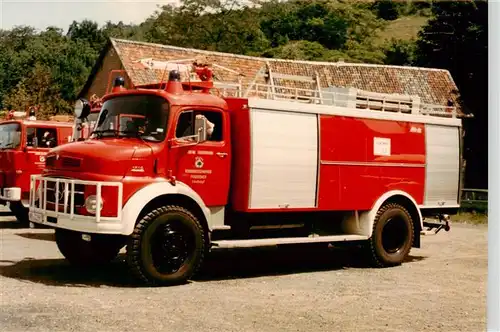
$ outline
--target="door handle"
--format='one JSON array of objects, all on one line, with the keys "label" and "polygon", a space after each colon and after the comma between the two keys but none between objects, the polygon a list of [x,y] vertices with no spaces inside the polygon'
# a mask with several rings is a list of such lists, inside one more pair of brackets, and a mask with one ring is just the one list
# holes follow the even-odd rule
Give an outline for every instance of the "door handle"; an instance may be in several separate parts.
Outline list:
[{"label": "door handle", "polygon": [[225,158],[228,154],[229,153],[223,152],[217,152],[216,155],[222,158]]}]

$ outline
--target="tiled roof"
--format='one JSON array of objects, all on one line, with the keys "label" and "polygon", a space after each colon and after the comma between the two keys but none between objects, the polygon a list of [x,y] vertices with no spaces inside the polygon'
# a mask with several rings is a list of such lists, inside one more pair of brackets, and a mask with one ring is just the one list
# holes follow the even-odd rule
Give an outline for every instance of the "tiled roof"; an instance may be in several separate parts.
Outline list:
[{"label": "tiled roof", "polygon": [[[166,45],[138,42],[119,39],[111,39],[111,45],[116,51],[129,77],[135,85],[149,84],[160,81],[163,75],[162,71],[150,69],[138,61],[145,58],[150,58],[161,61],[197,58],[201,57],[203,61],[225,67],[243,74],[243,83],[250,83],[258,72],[267,62],[272,71],[284,74],[308,76],[313,76],[316,71],[320,78],[321,86],[351,87],[374,92],[418,95],[423,102],[446,106],[448,99],[452,99],[458,108],[458,90],[449,72],[441,69],[351,63],[303,61],[263,58],[177,47]],[[216,80],[238,82],[238,75],[215,67],[214,76]]]}]

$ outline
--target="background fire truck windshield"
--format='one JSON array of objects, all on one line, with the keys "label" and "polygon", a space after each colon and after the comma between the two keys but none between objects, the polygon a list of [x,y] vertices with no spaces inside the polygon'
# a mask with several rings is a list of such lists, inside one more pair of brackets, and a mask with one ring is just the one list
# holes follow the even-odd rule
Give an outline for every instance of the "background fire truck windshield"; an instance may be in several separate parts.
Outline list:
[{"label": "background fire truck windshield", "polygon": [[159,96],[149,95],[130,95],[116,97],[105,102],[100,113],[97,125],[94,130],[92,136],[97,138],[114,136],[125,137],[139,137],[145,140],[156,141],[162,141],[165,137],[169,106],[167,100]]},{"label": "background fire truck windshield", "polygon": [[8,123],[4,124],[0,124],[0,149],[15,149],[19,147],[21,143],[21,127],[19,123]]}]

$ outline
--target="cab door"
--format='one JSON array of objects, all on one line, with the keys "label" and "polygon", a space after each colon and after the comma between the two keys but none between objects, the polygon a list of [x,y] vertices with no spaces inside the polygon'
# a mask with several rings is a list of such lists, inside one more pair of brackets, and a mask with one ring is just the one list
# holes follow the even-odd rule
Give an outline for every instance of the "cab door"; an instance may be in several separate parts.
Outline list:
[{"label": "cab door", "polygon": [[40,174],[45,167],[45,157],[49,150],[57,146],[59,139],[59,133],[56,127],[44,127],[30,126],[26,128],[26,163],[25,167],[27,172],[33,174]]},{"label": "cab door", "polygon": [[[189,186],[200,195],[207,206],[222,206],[227,205],[230,180],[231,154],[229,122],[229,115],[220,109],[187,109],[180,112],[175,119],[175,130],[170,140],[168,162],[169,168],[178,180]],[[213,131],[207,137],[207,141],[197,144],[194,139],[194,120],[197,115],[205,116],[213,127]]]}]

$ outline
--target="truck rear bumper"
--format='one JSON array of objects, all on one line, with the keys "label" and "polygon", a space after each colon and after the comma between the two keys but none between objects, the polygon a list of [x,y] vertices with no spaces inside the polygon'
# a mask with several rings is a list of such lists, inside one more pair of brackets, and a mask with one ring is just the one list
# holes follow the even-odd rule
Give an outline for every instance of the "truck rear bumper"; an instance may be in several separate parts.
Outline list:
[{"label": "truck rear bumper", "polygon": [[8,187],[10,188],[6,188],[0,189],[0,201],[20,201],[21,199],[21,188],[17,187]]},{"label": "truck rear bumper", "polygon": [[424,221],[423,223],[424,227],[428,227],[426,228],[428,229],[420,231],[422,235],[434,235],[438,233],[441,229],[443,229],[447,232],[451,230],[450,223],[450,219],[449,215],[443,214],[439,214],[436,218],[440,221],[438,222],[430,222]]}]

